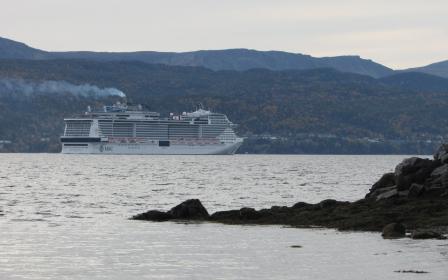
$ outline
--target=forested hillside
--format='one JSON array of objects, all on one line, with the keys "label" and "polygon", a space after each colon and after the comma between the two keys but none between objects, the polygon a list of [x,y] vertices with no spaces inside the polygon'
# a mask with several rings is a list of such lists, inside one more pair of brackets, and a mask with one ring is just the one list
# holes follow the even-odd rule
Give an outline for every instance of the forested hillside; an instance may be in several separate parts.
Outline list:
[{"label": "forested hillside", "polygon": [[[399,81],[375,79],[367,76],[340,72],[330,69],[274,71],[257,69],[240,72],[234,71],[214,71],[198,67],[186,67],[149,64],[138,62],[98,62],[82,60],[0,60],[0,77],[40,81],[48,80],[65,81],[75,84],[90,84],[102,87],[114,87],[126,93],[129,101],[148,105],[151,109],[165,113],[190,110],[200,103],[204,106],[227,114],[232,121],[240,124],[238,132],[248,138],[240,152],[299,153],[417,153],[430,152],[448,133],[448,90],[445,79],[441,79],[437,90],[423,87],[415,90],[402,86],[404,77],[400,76]],[[26,98],[17,94],[4,94],[0,93],[0,139],[13,141],[3,149],[9,151],[59,151],[57,138],[62,131],[62,118],[81,111],[89,104],[110,103],[118,98],[112,97],[107,99],[93,99],[68,95],[40,94]]]}]

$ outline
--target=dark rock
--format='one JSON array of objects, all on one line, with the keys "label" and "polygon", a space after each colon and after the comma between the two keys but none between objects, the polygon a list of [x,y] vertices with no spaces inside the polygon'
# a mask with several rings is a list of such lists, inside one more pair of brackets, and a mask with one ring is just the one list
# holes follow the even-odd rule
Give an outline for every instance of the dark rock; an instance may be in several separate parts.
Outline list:
[{"label": "dark rock", "polygon": [[240,211],[240,217],[241,219],[250,220],[259,219],[261,216],[261,214],[254,209],[252,208],[241,208]]},{"label": "dark rock", "polygon": [[163,212],[155,210],[152,210],[147,212],[136,215],[133,217],[132,218],[132,219],[139,220],[158,221],[158,222],[165,221],[173,219],[173,216],[165,212]]},{"label": "dark rock", "polygon": [[434,159],[441,162],[443,164],[448,163],[448,144],[442,144],[438,149],[434,155]]},{"label": "dark rock", "polygon": [[372,186],[371,191],[374,190],[381,188],[391,187],[395,185],[395,174],[393,173],[386,173]]},{"label": "dark rock", "polygon": [[202,204],[199,199],[189,199],[174,207],[169,211],[167,213],[171,215],[175,219],[185,219],[198,220],[205,219],[209,218],[209,214]]},{"label": "dark rock", "polygon": [[400,238],[405,237],[405,233],[406,229],[404,225],[400,223],[390,223],[383,228],[382,233],[382,237],[386,239],[391,238]]},{"label": "dark rock", "polygon": [[411,233],[411,238],[414,239],[445,239],[447,238],[440,233],[435,231],[429,230],[416,230]]},{"label": "dark rock", "polygon": [[408,273],[423,274],[429,273],[430,272],[419,270],[398,270],[393,272],[400,273]]},{"label": "dark rock", "polygon": [[405,190],[409,189],[414,180],[413,178],[413,174],[408,174],[410,175],[402,175],[396,176],[397,188],[399,190]]},{"label": "dark rock", "polygon": [[418,170],[424,167],[432,166],[433,162],[432,160],[419,158],[417,157],[413,157],[405,159],[401,162],[401,163],[396,166],[395,171],[395,176],[406,175],[413,173],[414,173]]},{"label": "dark rock", "polygon": [[334,209],[336,209],[341,206],[345,205],[350,204],[349,202],[337,201],[333,199],[327,199],[315,204],[314,204],[309,207],[303,208],[302,212],[303,211],[315,211],[319,213],[320,212],[326,212],[328,216]]},{"label": "dark rock", "polygon": [[421,196],[424,192],[425,189],[423,185],[414,183],[415,184],[412,184],[409,190],[409,192],[408,196],[414,198]]},{"label": "dark rock", "polygon": [[425,159],[414,157],[403,160],[395,169],[395,180],[397,187],[399,191],[408,190],[413,183],[423,183],[430,176],[434,169],[438,166],[438,162],[429,159]]},{"label": "dark rock", "polygon": [[269,209],[262,209],[258,211],[257,212],[257,218],[263,218],[275,216],[284,216],[282,217],[290,216],[292,212],[297,211],[299,210],[291,207],[283,206],[282,207],[278,206],[274,206]]},{"label": "dark rock", "polygon": [[425,196],[432,197],[438,197],[442,196],[442,195],[446,190],[445,188],[439,185],[432,185],[430,186],[426,186],[425,189]]},{"label": "dark rock", "polygon": [[377,201],[383,199],[387,199],[392,198],[398,196],[398,190],[396,189],[392,189],[392,190],[379,194],[376,198]]},{"label": "dark rock", "polygon": [[[406,205],[409,201],[409,198],[406,196],[397,196],[397,197],[391,200],[390,199],[390,203],[396,206],[402,205]],[[395,216],[398,213],[394,213]]]},{"label": "dark rock", "polygon": [[337,205],[337,201],[333,199],[328,199],[321,201],[319,204],[320,207],[324,209],[325,208],[331,208]]},{"label": "dark rock", "polygon": [[397,188],[397,186],[393,185],[395,186],[387,187],[379,189],[376,190],[375,193],[379,194],[387,192],[392,190],[396,190]]},{"label": "dark rock", "polygon": [[448,188],[448,173],[445,173],[440,176],[441,182],[442,187],[447,188]]},{"label": "dark rock", "polygon": [[443,173],[443,174],[437,177],[432,177],[427,180],[424,185],[425,187],[425,193],[429,196],[434,197],[441,196],[447,189],[448,191],[448,173]]},{"label": "dark rock", "polygon": [[291,207],[294,209],[298,209],[310,206],[311,204],[304,202],[299,202],[295,204]]},{"label": "dark rock", "polygon": [[370,192],[366,195],[366,198],[375,198],[379,196],[377,195],[381,195],[380,194],[394,190],[397,190],[397,188],[394,184],[394,186],[381,188],[374,190]]},{"label": "dark rock", "polygon": [[437,177],[431,177],[426,180],[424,184],[425,188],[442,187],[442,181],[441,176]]},{"label": "dark rock", "polygon": [[280,212],[289,211],[289,207],[285,206],[272,206],[270,210],[274,212]]},{"label": "dark rock", "polygon": [[424,183],[427,178],[430,177],[430,176],[432,172],[435,168],[435,166],[431,163],[433,163],[431,160],[431,162],[428,166],[421,168],[416,172],[414,174],[412,178],[414,184],[415,183]]},{"label": "dark rock", "polygon": [[227,211],[220,211],[213,213],[210,217],[211,220],[218,221],[232,221],[239,220],[240,218],[240,210],[231,210]]},{"label": "dark rock", "polygon": [[448,164],[444,164],[444,165],[438,167],[434,169],[430,175],[432,177],[438,177],[444,174],[448,173]]},{"label": "dark rock", "polygon": [[408,197],[409,193],[409,190],[404,190],[406,191],[398,191],[398,196],[401,197]]},{"label": "dark rock", "polygon": [[209,215],[207,211],[202,204],[199,199],[191,199],[185,201],[178,205],[174,207],[168,212],[164,212],[153,210],[140,214],[133,216],[132,219],[138,220],[161,221],[165,221],[175,219],[180,219],[199,220],[208,219]]}]

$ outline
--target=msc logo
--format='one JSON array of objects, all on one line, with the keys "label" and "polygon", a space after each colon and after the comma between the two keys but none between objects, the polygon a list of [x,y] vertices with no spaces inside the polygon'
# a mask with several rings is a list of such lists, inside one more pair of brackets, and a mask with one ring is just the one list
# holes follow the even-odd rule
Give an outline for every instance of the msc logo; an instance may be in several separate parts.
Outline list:
[{"label": "msc logo", "polygon": [[108,152],[112,151],[112,147],[110,146],[104,145],[100,145],[99,150],[101,152]]}]

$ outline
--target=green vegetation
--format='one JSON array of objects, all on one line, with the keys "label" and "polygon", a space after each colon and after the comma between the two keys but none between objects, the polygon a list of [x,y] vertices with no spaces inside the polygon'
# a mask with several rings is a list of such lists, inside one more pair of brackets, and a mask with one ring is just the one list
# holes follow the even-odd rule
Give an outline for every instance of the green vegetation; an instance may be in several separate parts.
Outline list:
[{"label": "green vegetation", "polygon": [[[115,87],[126,93],[129,101],[148,105],[150,109],[165,113],[192,110],[199,103],[216,111],[226,113],[232,121],[241,124],[238,128],[240,134],[249,138],[240,151],[255,153],[265,152],[274,153],[430,153],[448,133],[448,87],[443,86],[446,80],[441,79],[439,87],[427,89],[423,87],[413,90],[396,83],[393,76],[384,80],[356,74],[344,73],[329,69],[275,71],[256,69],[242,72],[232,71],[214,71],[198,67],[169,66],[136,62],[97,62],[81,60],[0,60],[0,77],[18,78],[34,80],[63,80],[75,84],[89,83],[101,87]],[[12,144],[5,146],[4,151],[59,151],[58,136],[62,133],[63,117],[82,112],[88,105],[113,102],[118,99],[99,100],[63,95],[41,94],[31,97],[0,93],[0,140],[12,140]]]}]

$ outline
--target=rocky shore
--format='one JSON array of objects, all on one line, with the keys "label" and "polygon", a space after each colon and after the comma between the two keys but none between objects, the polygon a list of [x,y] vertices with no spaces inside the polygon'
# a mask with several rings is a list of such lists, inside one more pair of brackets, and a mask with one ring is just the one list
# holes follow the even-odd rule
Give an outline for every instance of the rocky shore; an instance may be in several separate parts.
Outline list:
[{"label": "rocky shore", "polygon": [[316,204],[311,204],[304,202],[299,202],[290,207],[284,206],[274,206],[268,209],[256,210],[252,208],[243,208],[236,210],[214,212],[211,216],[198,199],[187,200],[167,212],[153,210],[131,217],[137,220],[162,221],[175,220],[199,220],[233,224],[275,224],[302,227],[325,227],[343,230],[382,231],[385,238],[404,237],[407,231],[412,238],[444,238],[444,234],[448,234],[448,145],[442,145],[434,156],[434,159],[426,159],[414,157],[403,160],[395,169],[394,173],[386,173],[374,184],[364,198],[354,202],[346,202],[329,199]]}]

